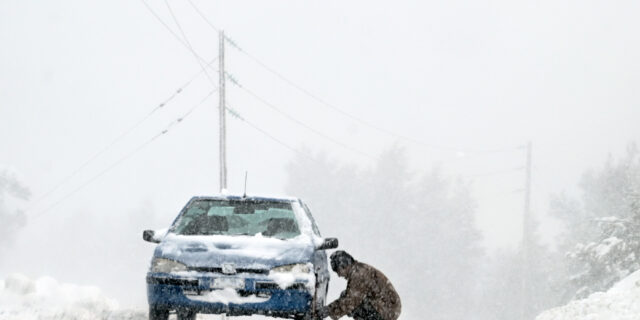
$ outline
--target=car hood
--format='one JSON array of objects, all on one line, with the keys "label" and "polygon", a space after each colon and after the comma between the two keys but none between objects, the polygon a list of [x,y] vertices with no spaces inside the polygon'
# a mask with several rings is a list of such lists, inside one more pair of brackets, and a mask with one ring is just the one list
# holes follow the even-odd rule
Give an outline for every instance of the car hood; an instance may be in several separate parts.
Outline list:
[{"label": "car hood", "polygon": [[303,235],[292,239],[284,240],[259,236],[185,236],[168,233],[156,248],[154,256],[174,260],[185,264],[189,267],[202,268],[220,268],[224,264],[233,264],[236,268],[259,269],[270,269],[278,266],[311,261],[314,250],[312,238]]}]

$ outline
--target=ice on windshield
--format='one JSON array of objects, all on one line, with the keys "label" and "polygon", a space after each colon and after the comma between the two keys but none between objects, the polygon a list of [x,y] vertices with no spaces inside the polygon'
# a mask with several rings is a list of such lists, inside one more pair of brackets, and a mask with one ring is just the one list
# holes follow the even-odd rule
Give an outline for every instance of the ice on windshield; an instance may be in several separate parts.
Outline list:
[{"label": "ice on windshield", "polygon": [[180,235],[260,235],[282,239],[291,239],[301,234],[291,203],[287,202],[243,200],[196,200],[190,204],[174,225],[173,232]]}]

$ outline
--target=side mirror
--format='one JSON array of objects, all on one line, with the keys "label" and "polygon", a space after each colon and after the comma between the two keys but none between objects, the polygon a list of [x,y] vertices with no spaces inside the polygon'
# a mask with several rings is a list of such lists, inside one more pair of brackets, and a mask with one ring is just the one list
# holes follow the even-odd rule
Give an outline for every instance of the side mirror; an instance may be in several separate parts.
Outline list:
[{"label": "side mirror", "polygon": [[326,238],[321,245],[317,247],[317,250],[319,250],[334,249],[338,247],[339,242],[337,238]]},{"label": "side mirror", "polygon": [[153,243],[160,243],[160,240],[155,237],[155,231],[153,230],[144,230],[143,233],[143,240]]}]

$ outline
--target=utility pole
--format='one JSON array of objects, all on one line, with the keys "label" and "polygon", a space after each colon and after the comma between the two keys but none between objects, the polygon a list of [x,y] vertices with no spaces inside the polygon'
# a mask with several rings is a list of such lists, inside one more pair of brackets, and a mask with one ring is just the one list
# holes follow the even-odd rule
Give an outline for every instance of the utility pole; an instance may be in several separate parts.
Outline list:
[{"label": "utility pole", "polygon": [[531,183],[532,154],[532,143],[528,141],[527,145],[526,158],[526,168],[525,191],[523,219],[523,244],[527,244],[530,240],[531,223],[530,212],[530,205]]},{"label": "utility pole", "polygon": [[528,319],[531,312],[530,304],[532,303],[531,281],[530,276],[531,270],[530,266],[531,258],[531,254],[530,250],[532,246],[532,231],[530,205],[531,183],[532,153],[532,143],[529,141],[526,146],[526,170],[524,202],[522,240],[522,277],[523,288],[522,295],[522,307],[523,315],[522,319]]},{"label": "utility pole", "polygon": [[219,138],[220,136],[219,144],[220,152],[219,150],[220,158],[220,192],[222,193],[226,192],[227,186],[226,150],[226,123],[225,116],[226,112],[225,95],[225,68],[224,56],[225,48],[224,50],[225,40],[224,32],[222,29],[219,33],[219,125],[220,129]]}]

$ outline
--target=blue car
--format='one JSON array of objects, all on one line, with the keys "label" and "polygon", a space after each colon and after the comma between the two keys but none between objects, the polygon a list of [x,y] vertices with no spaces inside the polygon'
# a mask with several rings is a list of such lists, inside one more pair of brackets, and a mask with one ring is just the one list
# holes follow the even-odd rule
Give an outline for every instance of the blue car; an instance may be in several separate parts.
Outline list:
[{"label": "blue car", "polygon": [[329,280],[327,256],[324,250],[336,248],[339,240],[332,238],[322,238],[307,206],[298,198],[278,198],[227,196],[193,197],[181,211],[169,229],[162,231],[144,230],[143,240],[159,244],[155,249],[146,279],[149,308],[149,320],[168,319],[170,313],[174,311],[179,319],[195,319],[197,313],[236,315],[262,315],[298,319],[311,319],[315,311],[325,304]]}]

